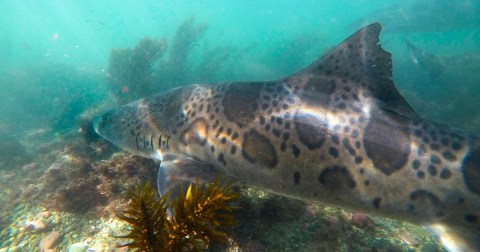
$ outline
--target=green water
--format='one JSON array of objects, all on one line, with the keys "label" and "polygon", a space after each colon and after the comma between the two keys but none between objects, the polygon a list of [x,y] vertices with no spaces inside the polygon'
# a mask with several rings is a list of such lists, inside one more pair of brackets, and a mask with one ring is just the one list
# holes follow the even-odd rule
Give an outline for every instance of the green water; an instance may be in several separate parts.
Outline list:
[{"label": "green water", "polygon": [[[99,139],[90,128],[92,118],[105,110],[173,87],[195,83],[276,79],[292,73],[308,65],[365,24],[377,21],[385,27],[381,37],[382,46],[392,54],[396,86],[416,111],[425,118],[476,132],[480,132],[480,58],[458,65],[449,65],[440,73],[431,73],[411,59],[403,39],[407,39],[423,50],[436,55],[478,54],[480,50],[480,3],[476,1],[400,1],[348,0],[326,1],[249,1],[89,1],[4,1],[0,3],[0,208],[0,249],[26,243],[20,251],[30,251],[50,230],[64,230],[58,248],[63,249],[90,236],[99,241],[100,230],[88,231],[88,226],[98,222],[100,217],[108,216],[115,207],[112,199],[125,199],[123,191],[129,184],[144,180],[152,175],[154,180],[156,164],[122,154],[112,155],[121,151]],[[23,231],[22,223],[35,219],[35,215],[43,211],[51,211],[46,231],[29,233]],[[148,169],[129,173],[124,170],[133,165],[145,165]],[[296,250],[291,240],[275,237],[282,240],[290,250]],[[79,192],[86,192],[78,202],[69,200]],[[119,161],[122,165],[112,168],[103,162]],[[92,203],[83,202],[96,196],[100,197]],[[140,44],[150,38],[151,47]],[[66,230],[75,233],[67,239]],[[108,178],[118,181],[108,185]],[[365,246],[372,241],[365,237]],[[71,185],[83,185],[74,190]],[[354,237],[363,237],[357,232]]]}]

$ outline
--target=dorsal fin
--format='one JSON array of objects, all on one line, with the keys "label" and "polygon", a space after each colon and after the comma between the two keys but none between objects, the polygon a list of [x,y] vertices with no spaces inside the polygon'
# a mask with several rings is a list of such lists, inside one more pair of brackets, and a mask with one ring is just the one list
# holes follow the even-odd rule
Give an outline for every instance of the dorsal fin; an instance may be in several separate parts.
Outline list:
[{"label": "dorsal fin", "polygon": [[304,74],[336,77],[350,80],[366,89],[378,102],[377,106],[385,110],[416,119],[419,117],[397,90],[392,79],[392,66],[391,55],[383,49],[379,43],[379,35],[382,28],[379,23],[374,23],[359,30],[349,37],[320,59],[306,68],[293,75],[300,75]]}]

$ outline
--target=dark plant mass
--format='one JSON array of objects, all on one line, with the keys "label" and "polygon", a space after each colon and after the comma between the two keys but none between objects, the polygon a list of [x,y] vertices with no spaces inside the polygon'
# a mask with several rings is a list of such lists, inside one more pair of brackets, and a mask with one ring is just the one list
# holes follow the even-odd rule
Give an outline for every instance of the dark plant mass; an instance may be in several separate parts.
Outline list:
[{"label": "dark plant mass", "polygon": [[[216,179],[208,185],[204,184],[200,185],[197,178],[197,182],[188,186],[187,193],[181,186],[179,196],[168,203],[168,193],[159,199],[155,190],[148,182],[143,187],[137,186],[135,190],[130,191],[130,202],[126,210],[116,216],[130,224],[129,234],[119,237],[132,239],[133,241],[124,245],[139,251],[201,251],[209,246],[211,241],[226,243],[228,236],[224,228],[234,226],[236,222],[232,213],[233,208],[228,204],[239,197],[239,193],[233,191],[230,183],[220,182]],[[171,209],[173,215],[169,217],[167,209]]]}]

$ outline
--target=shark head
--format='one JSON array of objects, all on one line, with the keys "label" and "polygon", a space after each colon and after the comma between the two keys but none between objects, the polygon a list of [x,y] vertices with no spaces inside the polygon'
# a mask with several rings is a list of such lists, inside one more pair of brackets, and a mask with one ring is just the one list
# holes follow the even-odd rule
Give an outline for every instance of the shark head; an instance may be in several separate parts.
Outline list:
[{"label": "shark head", "polygon": [[175,119],[184,116],[181,109],[182,105],[188,97],[191,87],[178,88],[146,98],[133,102],[119,108],[108,111],[97,117],[94,121],[93,126],[97,134],[103,137],[115,145],[132,153],[149,158],[161,159],[163,151],[169,147],[169,141],[172,134],[172,126]]}]

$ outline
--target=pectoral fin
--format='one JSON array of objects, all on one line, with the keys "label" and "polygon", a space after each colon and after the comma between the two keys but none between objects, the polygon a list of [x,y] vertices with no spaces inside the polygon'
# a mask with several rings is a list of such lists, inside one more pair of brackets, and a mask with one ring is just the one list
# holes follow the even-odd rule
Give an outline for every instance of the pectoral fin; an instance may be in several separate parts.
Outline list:
[{"label": "pectoral fin", "polygon": [[211,183],[217,176],[221,176],[213,165],[200,161],[193,157],[187,155],[167,153],[163,155],[157,178],[157,184],[160,195],[165,195],[168,191],[172,191],[173,197],[180,185],[183,184],[184,188],[188,188],[188,184],[194,183],[198,177],[199,183]]}]

